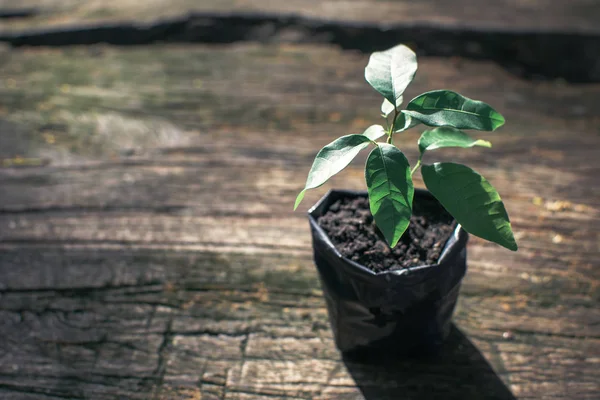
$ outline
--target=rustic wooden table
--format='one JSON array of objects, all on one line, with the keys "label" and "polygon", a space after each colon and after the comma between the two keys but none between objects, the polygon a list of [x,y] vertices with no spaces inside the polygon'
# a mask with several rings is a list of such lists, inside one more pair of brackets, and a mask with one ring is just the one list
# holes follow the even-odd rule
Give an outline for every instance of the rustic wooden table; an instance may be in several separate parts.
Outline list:
[{"label": "rustic wooden table", "polygon": [[[493,104],[508,120],[498,132],[480,134],[495,145],[491,149],[443,151],[441,158],[463,160],[486,176],[502,194],[521,248],[516,254],[473,237],[469,243],[468,269],[449,341],[440,357],[422,360],[372,360],[371,364],[344,360],[335,348],[311,253],[306,213],[290,211],[317,149],[343,133],[357,133],[377,120],[379,97],[362,78],[368,55],[327,45],[258,44],[182,45],[0,48],[0,399],[149,399],[186,399],[597,399],[600,387],[600,84],[573,85],[560,81],[523,81],[491,62],[451,58],[420,58],[420,69],[407,97],[435,88],[447,88]],[[363,189],[362,157],[328,187]],[[396,140],[413,163],[416,158],[417,129]],[[327,190],[307,194],[306,208]]]}]

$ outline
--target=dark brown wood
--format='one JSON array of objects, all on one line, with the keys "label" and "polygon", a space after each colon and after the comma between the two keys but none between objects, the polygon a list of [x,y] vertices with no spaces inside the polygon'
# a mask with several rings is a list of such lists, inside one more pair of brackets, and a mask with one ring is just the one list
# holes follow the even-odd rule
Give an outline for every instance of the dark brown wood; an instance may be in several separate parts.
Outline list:
[{"label": "dark brown wood", "polygon": [[[369,360],[374,364],[341,359],[334,345],[311,256],[309,231],[304,212],[290,211],[317,149],[342,134],[358,132],[378,121],[379,97],[363,80],[364,55],[325,46],[237,45],[233,46],[158,46],[120,49],[109,47],[4,50],[0,79],[0,399],[92,398],[223,399],[490,399],[595,399],[600,389],[600,255],[600,190],[598,85],[569,85],[559,81],[540,83],[520,81],[493,64],[455,59],[421,59],[419,72],[406,97],[441,86],[490,103],[506,116],[507,125],[497,132],[480,134],[495,145],[490,149],[440,151],[439,159],[459,159],[477,169],[500,190],[511,217],[521,249],[515,254],[473,237],[469,245],[469,266],[455,318],[455,328],[445,352],[436,360]],[[362,156],[328,186],[363,189]],[[414,163],[418,129],[395,139]],[[328,189],[323,188],[306,195],[304,210]]]},{"label": "dark brown wood", "polygon": [[[34,17],[8,21],[5,29],[16,29],[32,27],[65,26],[84,23],[127,21],[147,22],[162,18],[179,17],[191,12],[228,13],[271,13],[300,16],[339,21],[428,24],[441,24],[449,26],[463,26],[534,31],[600,32],[595,18],[600,11],[596,0],[535,0],[524,2],[501,0],[479,3],[472,0],[457,0],[451,3],[439,0],[403,1],[356,0],[349,1],[335,0],[293,0],[283,1],[261,0],[204,0],[200,2],[192,0],[155,0],[150,4],[132,0],[109,0],[81,2],[76,0],[20,0],[19,7],[38,11]],[[10,10],[15,6],[12,1],[0,2],[0,9]]]},{"label": "dark brown wood", "polygon": [[[24,0],[24,5],[34,12],[28,17],[10,19],[0,25],[0,41],[16,46],[55,46],[108,44],[129,46],[162,43],[202,43],[221,44],[252,40],[263,43],[326,43],[367,54],[396,45],[399,40],[405,42],[421,56],[452,57],[494,61],[515,75],[528,79],[561,79],[574,83],[600,83],[600,60],[596,50],[600,45],[600,28],[596,22],[600,17],[600,9],[594,0],[537,0],[525,2],[497,1],[483,3],[472,0],[452,1],[426,0],[417,2],[364,0],[342,1],[299,0],[285,1],[257,0],[228,1],[156,0],[149,4],[133,0],[111,0],[80,2],[69,0]],[[0,13],[10,11],[0,2]]]}]

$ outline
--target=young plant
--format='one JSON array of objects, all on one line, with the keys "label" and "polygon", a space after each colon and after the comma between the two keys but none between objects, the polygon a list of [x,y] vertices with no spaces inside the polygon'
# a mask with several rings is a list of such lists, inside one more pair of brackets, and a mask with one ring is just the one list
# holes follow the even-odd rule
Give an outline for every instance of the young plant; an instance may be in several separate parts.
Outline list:
[{"label": "young plant", "polygon": [[[381,113],[388,123],[387,129],[380,125],[372,125],[362,133],[343,136],[322,148],[315,158],[304,188],[297,197],[294,210],[298,207],[308,189],[317,188],[348,165],[359,152],[371,145],[375,146],[366,160],[365,173],[371,212],[376,225],[391,247],[395,247],[410,223],[414,191],[412,176],[420,167],[423,180],[427,188],[467,232],[516,251],[517,247],[506,210],[497,191],[484,177],[465,165],[447,162],[443,163],[423,164],[423,155],[439,148],[452,147],[469,148],[475,146],[492,147],[489,141],[473,139],[460,129],[492,131],[505,124],[504,117],[488,105],[448,90],[437,90],[424,93],[411,100],[404,109],[400,109],[403,99],[402,95],[416,73],[417,65],[415,53],[402,44],[385,51],[372,53],[365,71],[365,77],[368,83],[384,97]],[[393,144],[394,135],[420,124],[435,128],[423,132],[418,142],[419,158],[412,170],[403,152]],[[375,141],[385,135],[386,142]]]}]

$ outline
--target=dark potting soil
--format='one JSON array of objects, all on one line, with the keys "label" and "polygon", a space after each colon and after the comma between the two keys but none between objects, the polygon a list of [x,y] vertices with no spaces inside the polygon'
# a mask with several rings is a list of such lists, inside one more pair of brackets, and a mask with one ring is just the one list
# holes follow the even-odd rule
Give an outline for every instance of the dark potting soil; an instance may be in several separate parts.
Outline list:
[{"label": "dark potting soil", "polygon": [[337,249],[343,256],[367,267],[375,272],[405,268],[414,266],[435,264],[439,258],[446,242],[454,230],[455,224],[449,213],[433,200],[425,199],[415,199],[413,206],[413,214],[408,228],[395,248],[391,249],[379,231],[374,224],[367,197],[343,198],[332,204],[324,215],[318,218],[318,223],[330,238]]}]

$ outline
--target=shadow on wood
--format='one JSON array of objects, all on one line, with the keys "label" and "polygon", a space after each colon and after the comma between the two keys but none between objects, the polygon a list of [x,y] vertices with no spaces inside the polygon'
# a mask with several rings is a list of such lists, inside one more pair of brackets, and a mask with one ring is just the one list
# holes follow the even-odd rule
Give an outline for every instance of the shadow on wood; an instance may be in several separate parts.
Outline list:
[{"label": "shadow on wood", "polygon": [[344,356],[345,365],[363,394],[366,400],[401,399],[405,400],[456,399],[479,399],[516,400],[514,396],[477,348],[454,324],[447,342],[439,355],[425,358],[412,358],[401,360],[393,359],[391,355],[380,355]]}]

